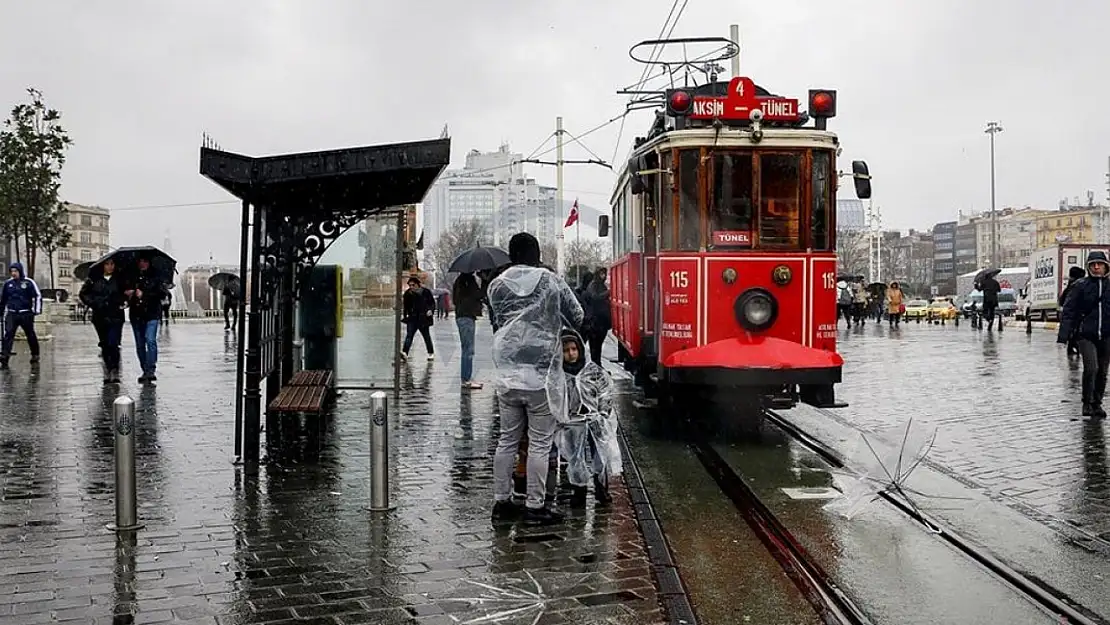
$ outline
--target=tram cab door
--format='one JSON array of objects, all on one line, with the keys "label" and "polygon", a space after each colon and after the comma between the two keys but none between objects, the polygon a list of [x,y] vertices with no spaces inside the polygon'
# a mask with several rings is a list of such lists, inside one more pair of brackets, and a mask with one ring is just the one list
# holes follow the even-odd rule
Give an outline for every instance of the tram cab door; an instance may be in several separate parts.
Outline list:
[{"label": "tram cab door", "polygon": [[659,212],[660,184],[665,184],[666,176],[655,174],[648,176],[646,192],[635,197],[640,204],[639,213],[642,217],[641,239],[643,252],[642,256],[643,262],[640,292],[644,308],[640,316],[643,328],[641,348],[649,362],[655,359],[658,353],[656,341],[656,329],[658,325],[658,317],[659,285],[657,277],[657,264],[659,244],[659,231],[658,226]]}]

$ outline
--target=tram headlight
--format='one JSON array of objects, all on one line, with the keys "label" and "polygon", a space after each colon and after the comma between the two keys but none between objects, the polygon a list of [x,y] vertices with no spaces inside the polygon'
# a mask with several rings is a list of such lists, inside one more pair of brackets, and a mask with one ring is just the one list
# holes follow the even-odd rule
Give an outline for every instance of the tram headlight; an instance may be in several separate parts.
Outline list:
[{"label": "tram headlight", "polygon": [[792,271],[787,265],[777,265],[772,272],[772,279],[777,285],[782,286],[789,284],[792,279]]},{"label": "tram headlight", "polygon": [[772,294],[762,289],[750,289],[739,296],[734,303],[734,312],[737,320],[741,326],[750,331],[761,331],[770,327],[777,317],[778,309],[777,301]]}]

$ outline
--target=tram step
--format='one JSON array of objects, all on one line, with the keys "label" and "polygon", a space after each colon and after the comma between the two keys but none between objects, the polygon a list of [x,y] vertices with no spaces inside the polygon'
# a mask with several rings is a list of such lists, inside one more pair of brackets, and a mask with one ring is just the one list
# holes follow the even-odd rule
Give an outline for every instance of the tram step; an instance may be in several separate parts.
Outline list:
[{"label": "tram step", "polygon": [[326,370],[306,370],[296,373],[286,386],[332,386],[333,378],[333,371],[324,369]]},{"label": "tram step", "polygon": [[284,386],[269,406],[269,411],[277,413],[322,413],[330,392],[330,387],[322,385],[313,386]]}]

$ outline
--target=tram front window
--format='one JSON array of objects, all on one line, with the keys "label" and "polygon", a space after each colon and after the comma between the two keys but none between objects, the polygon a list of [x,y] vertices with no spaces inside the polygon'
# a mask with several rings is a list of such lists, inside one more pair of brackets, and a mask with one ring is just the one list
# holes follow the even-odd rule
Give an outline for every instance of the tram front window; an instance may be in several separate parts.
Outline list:
[{"label": "tram front window", "polygon": [[715,248],[750,247],[753,224],[753,177],[752,156],[750,152],[718,153],[712,156],[712,189],[710,195],[709,221],[710,225],[710,244]]},{"label": "tram front window", "polygon": [[802,166],[800,154],[760,154],[760,205],[758,245],[763,248],[801,249],[801,206],[802,188],[801,174]]}]

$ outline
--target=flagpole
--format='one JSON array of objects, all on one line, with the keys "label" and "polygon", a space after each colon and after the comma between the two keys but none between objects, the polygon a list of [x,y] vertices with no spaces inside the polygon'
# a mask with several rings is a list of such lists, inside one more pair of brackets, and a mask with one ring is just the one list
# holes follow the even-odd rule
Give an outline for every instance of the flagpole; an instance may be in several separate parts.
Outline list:
[{"label": "flagpole", "polygon": [[[580,222],[581,224],[580,213],[578,207],[578,199],[576,198],[575,203],[576,219],[575,223],[576,231],[576,246],[578,253],[581,253],[580,242]],[[579,262],[576,262],[576,286],[581,286],[581,263],[579,258]]]},{"label": "flagpole", "polygon": [[[560,214],[563,206],[563,196],[564,192],[563,185],[563,120],[561,116],[556,117],[556,148],[557,152],[556,157],[557,180],[556,185],[556,205]],[[556,265],[557,274],[561,277],[565,277],[564,240],[565,227],[560,230],[557,238]]]}]

